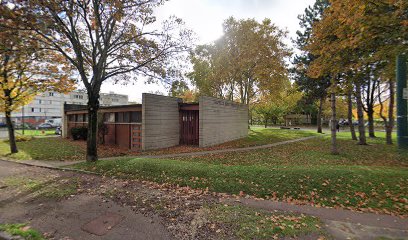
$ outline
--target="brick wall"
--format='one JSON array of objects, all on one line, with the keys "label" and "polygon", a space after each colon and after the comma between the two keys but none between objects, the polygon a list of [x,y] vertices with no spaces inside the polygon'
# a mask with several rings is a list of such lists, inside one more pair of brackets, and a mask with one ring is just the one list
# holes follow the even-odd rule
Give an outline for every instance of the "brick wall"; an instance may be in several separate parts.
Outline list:
[{"label": "brick wall", "polygon": [[142,98],[142,149],[147,150],[164,148],[179,145],[179,108],[178,103],[182,100],[177,98],[152,94],[143,93]]},{"label": "brick wall", "polygon": [[199,100],[199,147],[206,147],[245,137],[248,135],[248,106],[246,105],[210,97],[201,96]]}]

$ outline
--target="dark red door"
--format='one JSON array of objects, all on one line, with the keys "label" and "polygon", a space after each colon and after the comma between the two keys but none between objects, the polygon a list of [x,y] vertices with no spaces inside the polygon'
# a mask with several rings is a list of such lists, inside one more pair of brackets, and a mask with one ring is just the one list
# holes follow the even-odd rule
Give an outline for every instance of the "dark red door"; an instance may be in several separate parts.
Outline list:
[{"label": "dark red door", "polygon": [[198,145],[199,143],[199,111],[195,110],[181,110],[180,113],[180,144],[189,145]]}]

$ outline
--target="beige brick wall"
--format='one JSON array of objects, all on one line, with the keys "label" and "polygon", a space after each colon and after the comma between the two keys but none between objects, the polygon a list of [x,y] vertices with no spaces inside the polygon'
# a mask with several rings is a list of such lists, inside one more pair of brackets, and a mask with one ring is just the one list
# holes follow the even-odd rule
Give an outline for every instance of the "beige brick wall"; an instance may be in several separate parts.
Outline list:
[{"label": "beige brick wall", "polygon": [[153,94],[143,93],[142,98],[142,149],[147,150],[164,148],[179,145],[179,110],[178,103],[181,99]]},{"label": "beige brick wall", "polygon": [[248,106],[246,105],[210,97],[201,96],[199,100],[199,142],[199,147],[207,147],[248,136]]}]

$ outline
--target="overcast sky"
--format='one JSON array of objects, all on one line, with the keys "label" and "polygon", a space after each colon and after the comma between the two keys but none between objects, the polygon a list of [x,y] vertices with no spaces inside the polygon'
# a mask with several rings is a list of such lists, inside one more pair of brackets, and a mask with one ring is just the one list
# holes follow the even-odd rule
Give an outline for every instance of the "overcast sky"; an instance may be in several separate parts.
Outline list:
[{"label": "overcast sky", "polygon": [[[187,27],[193,30],[196,34],[198,38],[197,44],[209,43],[219,38],[222,34],[222,24],[224,20],[231,16],[238,19],[245,18],[254,18],[259,21],[265,18],[269,18],[278,26],[289,31],[289,37],[295,37],[295,33],[299,28],[297,16],[303,13],[306,7],[313,4],[315,0],[170,0],[155,11],[155,13],[159,21],[163,20],[172,15],[182,18],[185,22]],[[115,93],[128,94],[130,100],[141,102],[141,94],[144,92],[154,92],[159,91],[165,93],[165,88],[157,84],[145,84],[142,79],[135,83],[124,86],[111,84],[108,82],[102,86],[102,92],[114,91]],[[291,44],[288,38],[286,43]]]}]

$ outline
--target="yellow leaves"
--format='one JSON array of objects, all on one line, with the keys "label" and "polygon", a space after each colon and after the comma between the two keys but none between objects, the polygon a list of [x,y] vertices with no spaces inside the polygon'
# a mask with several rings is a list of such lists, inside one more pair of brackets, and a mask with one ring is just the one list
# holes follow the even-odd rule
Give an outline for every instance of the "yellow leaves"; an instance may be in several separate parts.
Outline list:
[{"label": "yellow leaves", "polygon": [[[407,31],[403,29],[408,25],[406,16],[401,13],[407,11],[407,5],[401,5],[398,9],[397,0],[380,0],[375,3],[365,0],[345,0],[343,1],[332,1],[330,7],[326,9],[323,15],[323,19],[313,26],[313,31],[312,38],[306,49],[318,57],[312,64],[312,68],[308,70],[308,75],[315,78],[327,74],[336,74],[345,72],[354,66],[356,62],[383,60],[385,55],[389,56],[392,52],[405,51],[403,40],[407,38]],[[393,48],[389,49],[390,42],[393,42]],[[388,51],[383,51],[383,49],[388,49]]]}]

